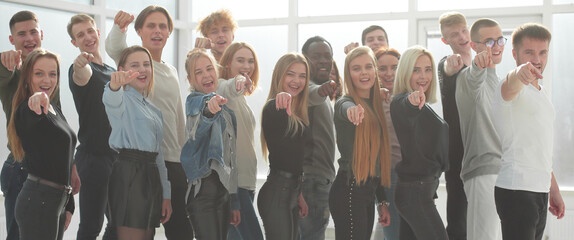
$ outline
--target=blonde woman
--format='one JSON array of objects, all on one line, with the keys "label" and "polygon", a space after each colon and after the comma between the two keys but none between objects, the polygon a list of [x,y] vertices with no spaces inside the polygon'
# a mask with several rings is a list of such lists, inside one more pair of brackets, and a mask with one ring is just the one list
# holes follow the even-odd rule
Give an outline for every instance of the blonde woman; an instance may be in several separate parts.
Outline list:
[{"label": "blonde woman", "polygon": [[[226,105],[227,99],[215,93],[218,86],[218,78],[217,63],[211,54],[202,49],[194,49],[187,54],[186,63],[187,78],[191,86],[192,91],[186,99],[186,134],[187,140],[183,147],[181,154],[181,161],[189,183],[186,208],[197,239],[218,240],[227,239],[228,227],[230,223],[236,226],[240,221],[239,209],[231,210],[231,206],[239,206],[236,196],[237,188],[236,141],[237,126],[235,115]],[[246,87],[245,81],[239,81],[238,86]]]},{"label": "blonde woman", "polygon": [[[263,234],[253,204],[255,195],[257,172],[257,160],[255,150],[254,136],[256,121],[251,107],[247,104],[246,97],[250,95],[257,88],[259,77],[259,70],[258,59],[252,46],[244,42],[237,42],[230,45],[225,51],[220,59],[221,73],[218,83],[217,93],[229,100],[226,104],[235,114],[237,119],[237,143],[238,191],[237,195],[239,200],[241,221],[238,226],[230,226],[229,236],[229,240],[240,239],[263,240]],[[238,206],[232,206],[235,210]]]},{"label": "blonde woman", "polygon": [[437,101],[436,92],[437,86],[435,66],[431,53],[422,47],[416,46],[410,48],[401,55],[395,77],[394,96],[391,105],[391,116],[401,148],[402,160],[395,167],[398,177],[398,181],[395,194],[396,207],[401,217],[399,238],[404,239],[434,239],[439,240],[448,239],[444,226],[434,203],[440,175],[448,168],[448,126],[444,120],[437,115],[427,103],[432,103]]},{"label": "blonde woman", "polygon": [[307,106],[308,101],[309,68],[305,57],[298,54],[290,53],[281,57],[275,66],[272,77],[271,88],[265,105],[262,112],[262,128],[261,139],[264,155],[268,154],[270,173],[260,191],[258,198],[258,209],[264,225],[266,239],[277,239],[294,240],[298,238],[298,215],[305,218],[308,209],[301,193],[301,189],[303,169],[303,151],[307,128],[309,123]]},{"label": "blonde woman", "polygon": [[377,208],[380,218],[379,222],[385,226],[390,224],[390,216],[383,186],[390,187],[390,156],[388,132],[385,119],[377,74],[377,64],[372,50],[367,47],[359,47],[350,51],[345,60],[344,71],[344,85],[345,95],[338,99],[335,105],[335,112],[334,117],[338,146],[342,158],[338,159],[339,169],[331,190],[329,198],[329,205],[335,225],[336,239],[370,239],[374,221],[375,198],[377,202]]}]

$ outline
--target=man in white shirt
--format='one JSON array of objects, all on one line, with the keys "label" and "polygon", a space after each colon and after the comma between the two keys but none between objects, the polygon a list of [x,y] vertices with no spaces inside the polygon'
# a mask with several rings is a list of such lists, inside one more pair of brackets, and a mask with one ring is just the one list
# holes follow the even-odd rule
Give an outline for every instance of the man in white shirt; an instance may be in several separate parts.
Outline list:
[{"label": "man in white shirt", "polygon": [[539,82],[548,59],[549,44],[551,39],[551,34],[547,28],[541,25],[529,23],[518,27],[512,35],[513,55],[518,67],[509,73],[504,81],[499,84],[493,102],[493,122],[499,134],[502,148],[502,165],[496,182],[495,193],[496,208],[502,224],[503,239],[537,240],[542,239],[546,221],[548,202],[550,202],[549,211],[559,219],[564,216],[565,206],[552,170],[553,132],[553,125],[555,117],[554,108],[546,90]]}]

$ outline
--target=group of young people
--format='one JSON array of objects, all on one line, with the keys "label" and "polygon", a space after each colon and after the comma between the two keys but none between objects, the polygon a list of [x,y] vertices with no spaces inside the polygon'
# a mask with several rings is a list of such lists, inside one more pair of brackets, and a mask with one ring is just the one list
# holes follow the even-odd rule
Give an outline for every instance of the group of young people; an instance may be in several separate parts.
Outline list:
[{"label": "group of young people", "polygon": [[[317,35],[306,40],[300,53],[287,53],[277,61],[271,77],[271,87],[261,115],[261,150],[269,164],[269,174],[257,197],[257,208],[263,224],[263,232],[254,207],[257,165],[255,138],[256,117],[245,99],[259,86],[259,63],[253,45],[233,41],[237,25],[227,10],[216,11],[199,22],[200,37],[186,56],[185,69],[191,92],[183,103],[176,68],[162,60],[162,53],[174,25],[167,9],[152,4],[136,15],[119,10],[105,42],[106,53],[118,64],[116,68],[103,63],[99,31],[92,17],[84,14],[73,15],[67,27],[73,45],[81,51],[69,70],[69,85],[78,112],[80,127],[78,135],[69,127],[59,105],[60,70],[58,55],[40,47],[43,36],[36,14],[28,11],[17,12],[10,21],[10,40],[16,49],[0,53],[0,97],[7,117],[10,154],[2,169],[2,187],[5,197],[8,239],[61,239],[75,209],[73,194],[79,193],[80,224],[76,239],[96,239],[107,217],[104,239],[152,239],[156,228],[162,222],[167,239],[264,239],[324,239],[330,216],[334,219],[336,239],[370,239],[376,215],[385,235],[376,239],[497,239],[501,225],[503,239],[541,239],[549,200],[551,213],[561,218],[565,207],[552,172],[553,107],[540,82],[548,55],[551,32],[539,24],[524,24],[513,33],[513,51],[518,67],[500,82],[494,70],[506,43],[498,24],[493,19],[480,19],[468,30],[464,15],[448,12],[439,18],[444,43],[453,48],[453,54],[442,59],[437,68],[431,52],[417,45],[401,53],[389,47],[387,34],[381,26],[371,26],[363,32],[361,48],[354,42],[345,47],[342,79],[333,58],[333,49],[327,40]],[[447,171],[448,225],[446,230],[434,203],[441,173]],[[126,46],[126,32],[132,23],[142,42],[141,46]],[[441,87],[445,121],[428,105],[437,101],[437,88]],[[341,154],[338,170],[334,165],[336,146]],[[470,47],[477,53],[472,61]]]}]

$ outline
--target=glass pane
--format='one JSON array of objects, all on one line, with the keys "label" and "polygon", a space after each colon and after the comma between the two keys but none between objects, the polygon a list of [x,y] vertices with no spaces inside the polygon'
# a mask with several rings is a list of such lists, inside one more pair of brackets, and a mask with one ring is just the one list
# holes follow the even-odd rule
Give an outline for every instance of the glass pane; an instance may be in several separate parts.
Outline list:
[{"label": "glass pane", "polygon": [[418,11],[428,11],[450,9],[467,9],[488,8],[492,8],[494,7],[499,8],[503,7],[528,6],[535,6],[543,4],[543,0],[508,0],[504,1],[496,0],[469,1],[451,0],[444,0],[440,1],[432,0],[418,0]]},{"label": "glass pane", "polygon": [[[177,67],[178,56],[176,51],[177,43],[178,30],[174,28],[174,30],[168,39],[163,51],[162,56],[162,60],[168,63],[173,66]],[[128,27],[127,40],[127,46],[137,45],[141,45],[141,39],[137,34],[134,28],[133,23]],[[104,61],[108,64],[112,66],[116,66],[115,62],[105,53],[105,57]],[[113,25],[113,19],[106,19],[106,29],[110,30]],[[105,37],[107,37],[108,33],[101,33],[102,37],[101,44],[105,44]]]},{"label": "glass pane", "polygon": [[92,5],[93,3],[93,1],[91,0],[65,0],[63,1],[67,1],[81,4]]},{"label": "glass pane", "polygon": [[553,3],[556,4],[574,4],[574,0],[553,0]]},{"label": "glass pane", "polygon": [[[344,71],[343,68],[345,56],[344,49],[345,46],[352,42],[357,42],[361,43],[361,35],[363,30],[370,25],[378,25],[383,27],[387,33],[389,38],[389,43],[391,47],[395,48],[400,52],[404,51],[407,47],[408,43],[408,20],[393,20],[391,21],[354,22],[336,23],[308,24],[303,24],[299,26],[298,52],[301,52],[301,48],[307,39],[317,35],[325,38],[333,46],[333,56],[342,75]],[[345,33],[343,35],[340,29],[345,29]]]},{"label": "glass pane", "polygon": [[162,6],[167,9],[173,19],[178,19],[177,0],[141,0],[119,1],[111,1],[106,1],[106,7],[112,9],[125,11],[135,15],[137,18],[137,14],[146,7],[150,5],[158,5]]},{"label": "glass pane", "polygon": [[551,56],[553,77],[552,96],[556,113],[554,149],[554,172],[560,186],[574,187],[574,161],[571,160],[574,153],[574,105],[572,95],[570,90],[574,88],[574,76],[568,66],[574,66],[574,60],[570,54],[574,51],[574,47],[571,42],[574,37],[574,32],[572,32],[572,22],[574,22],[574,14],[555,14],[553,17],[553,36],[550,50]]},{"label": "glass pane", "polygon": [[298,0],[299,7],[298,11],[300,16],[314,16],[337,15],[362,14],[371,13],[408,12],[408,1],[377,0],[355,0],[351,3],[347,1],[318,0],[310,1]]},{"label": "glass pane", "polygon": [[[257,55],[259,62],[260,76],[258,88],[251,96],[246,97],[248,104],[252,109],[256,120],[255,139],[255,149],[258,156],[258,178],[265,179],[268,172],[268,162],[264,160],[260,150],[261,149],[259,137],[260,135],[260,125],[261,111],[264,105],[269,92],[272,73],[276,63],[279,58],[288,52],[288,27],[285,25],[277,26],[245,27],[240,27],[236,32],[235,41],[247,42],[252,45]],[[265,37],[261,37],[261,33],[265,33]]]},{"label": "glass pane", "polygon": [[276,0],[272,1],[264,0],[251,0],[233,1],[225,0],[195,1],[191,1],[189,12],[191,13],[191,20],[195,22],[207,16],[212,12],[222,9],[227,9],[231,11],[236,20],[247,19],[279,18],[288,17],[288,0]]}]

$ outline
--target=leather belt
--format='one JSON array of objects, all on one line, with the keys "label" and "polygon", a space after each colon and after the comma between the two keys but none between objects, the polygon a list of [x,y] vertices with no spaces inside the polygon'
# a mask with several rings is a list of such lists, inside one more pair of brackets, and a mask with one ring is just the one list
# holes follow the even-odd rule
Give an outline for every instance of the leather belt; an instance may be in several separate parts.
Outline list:
[{"label": "leather belt", "polygon": [[282,170],[270,169],[270,173],[273,174],[274,174],[287,178],[296,180],[300,180],[302,178],[302,174],[300,175],[295,174],[290,172],[284,171]]},{"label": "leather belt", "polygon": [[68,185],[64,185],[58,184],[54,182],[44,179],[38,177],[31,174],[30,175],[29,173],[27,178],[32,181],[37,182],[44,185],[60,190],[68,194],[71,194],[72,192],[72,187]]}]

